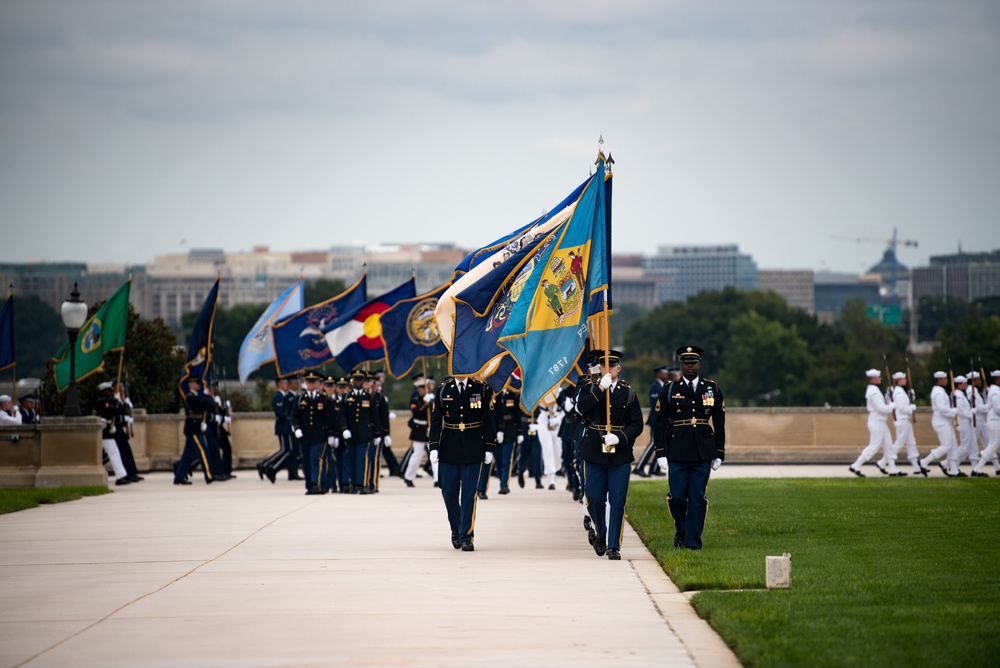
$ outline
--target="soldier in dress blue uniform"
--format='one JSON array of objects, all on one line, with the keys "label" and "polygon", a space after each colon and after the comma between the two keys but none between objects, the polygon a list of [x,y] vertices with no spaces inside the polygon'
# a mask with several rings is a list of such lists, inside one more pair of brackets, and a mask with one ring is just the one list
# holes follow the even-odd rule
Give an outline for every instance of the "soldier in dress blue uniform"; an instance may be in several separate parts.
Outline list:
[{"label": "soldier in dress blue uniform", "polygon": [[345,494],[350,493],[351,468],[348,459],[348,449],[346,440],[342,436],[344,421],[345,398],[352,385],[344,376],[336,380],[334,400],[336,411],[333,415],[334,422],[331,426],[335,440],[335,447],[334,458],[337,481],[340,493]]},{"label": "soldier in dress blue uniform", "polygon": [[261,481],[266,475],[272,484],[275,482],[276,472],[290,466],[293,447],[291,427],[286,408],[286,396],[289,392],[287,379],[278,377],[274,379],[276,389],[271,401],[271,405],[275,420],[274,432],[279,442],[279,447],[277,451],[257,465],[257,471]]},{"label": "soldier in dress blue uniform", "polygon": [[491,386],[474,379],[456,379],[452,378],[442,385],[434,402],[429,438],[430,455],[431,461],[438,464],[438,477],[451,531],[451,541],[454,548],[469,551],[474,551],[474,528],[477,497],[476,490],[482,471],[493,461],[496,437],[496,408]]},{"label": "soldier in dress blue uniform", "polygon": [[196,462],[201,463],[207,485],[213,481],[210,458],[204,434],[207,429],[205,409],[205,401],[201,393],[202,379],[195,377],[188,379],[188,390],[184,398],[185,421],[184,426],[185,446],[180,460],[175,469],[174,485],[192,484],[186,479],[188,469]]},{"label": "soldier in dress blue uniform", "polygon": [[324,439],[322,443],[319,459],[317,478],[317,485],[322,493],[337,491],[337,483],[336,446],[340,429],[340,403],[336,390],[336,380],[332,376],[325,378],[321,391],[326,401],[326,406],[324,418]]},{"label": "soldier in dress blue uniform", "polygon": [[374,453],[373,441],[380,428],[379,406],[370,392],[364,388],[367,377],[364,371],[355,371],[351,376],[352,388],[348,390],[344,398],[342,426],[342,436],[348,444],[348,459],[350,463],[352,475],[350,482],[351,493],[369,494],[373,489],[373,481],[369,479],[370,466],[369,462]]},{"label": "soldier in dress blue uniform", "polygon": [[657,460],[660,466],[667,469],[669,487],[668,506],[676,528],[674,546],[700,550],[707,508],[706,490],[711,471],[718,469],[725,457],[725,405],[721,389],[714,380],[700,378],[700,362],[704,352],[696,346],[684,346],[677,350],[683,377],[665,386],[654,409],[655,415],[653,428]]},{"label": "soldier in dress blue uniform", "polygon": [[[577,400],[577,409],[585,421],[586,429],[580,445],[581,456],[584,461],[584,479],[587,507],[595,533],[593,546],[599,557],[606,554],[610,560],[621,560],[620,549],[631,464],[634,460],[633,447],[643,430],[642,412],[635,392],[624,380],[619,379],[621,352],[614,350],[594,351],[592,359],[600,365],[601,380],[582,387]],[[606,522],[606,503],[611,509]],[[610,401],[610,424],[607,416]]]},{"label": "soldier in dress blue uniform", "polygon": [[295,403],[290,417],[294,435],[302,445],[303,461],[303,469],[307,476],[306,481],[307,495],[321,494],[325,492],[318,483],[318,477],[320,470],[320,456],[327,439],[328,426],[327,415],[329,408],[326,397],[320,390],[321,377],[315,373],[311,372],[305,376],[305,391],[299,394]]},{"label": "soldier in dress blue uniform", "polygon": [[[667,381],[671,378],[670,369],[664,365],[653,368],[654,380],[648,391],[649,401],[649,411],[646,423],[650,428],[650,438],[649,443],[636,463],[633,473],[641,477],[646,477],[650,475],[666,476],[666,472],[660,470],[653,457],[655,446],[652,435],[652,426],[655,406],[661,392]],[[647,465],[651,467],[648,472],[644,469]]]},{"label": "soldier in dress blue uniform", "polygon": [[499,393],[496,398],[497,441],[495,459],[498,469],[500,490],[499,495],[506,495],[510,493],[509,482],[514,446],[519,434],[518,430],[520,421],[519,394],[515,389],[507,388]]}]

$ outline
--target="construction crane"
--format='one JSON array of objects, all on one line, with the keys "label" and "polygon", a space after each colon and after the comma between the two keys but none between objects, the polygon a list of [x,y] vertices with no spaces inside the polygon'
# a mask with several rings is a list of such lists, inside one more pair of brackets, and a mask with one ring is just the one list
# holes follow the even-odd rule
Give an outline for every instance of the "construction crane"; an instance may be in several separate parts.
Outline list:
[{"label": "construction crane", "polygon": [[910,247],[918,247],[918,242],[915,240],[898,238],[897,228],[893,227],[892,238],[888,239],[884,239],[865,237],[853,237],[842,235],[831,235],[833,239],[852,241],[859,243],[867,242],[878,243],[887,245],[887,248],[882,259],[891,261],[890,280],[891,294],[898,297],[897,288],[897,268],[898,262],[895,249],[899,246]]}]

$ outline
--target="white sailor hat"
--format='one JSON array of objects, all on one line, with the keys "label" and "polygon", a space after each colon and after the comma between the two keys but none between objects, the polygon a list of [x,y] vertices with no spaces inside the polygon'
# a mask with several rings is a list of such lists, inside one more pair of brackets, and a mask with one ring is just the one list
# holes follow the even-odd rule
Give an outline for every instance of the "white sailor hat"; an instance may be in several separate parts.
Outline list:
[{"label": "white sailor hat", "polygon": [[905,372],[900,371],[896,371],[892,376],[893,380],[898,380],[907,378]]},{"label": "white sailor hat", "polygon": [[995,377],[1000,377],[1000,370],[994,370],[990,372],[991,377],[997,378]]},{"label": "white sailor hat", "polygon": [[969,372],[968,377],[972,379],[979,378],[979,374],[978,371],[973,370]]},{"label": "white sailor hat", "polygon": [[963,375],[959,375],[954,378],[954,382],[957,383],[967,383],[968,379]]},{"label": "white sailor hat", "polygon": [[881,372],[877,369],[872,368],[866,371],[865,374],[868,378],[872,378],[879,377]]},{"label": "white sailor hat", "polygon": [[947,374],[943,371],[936,371],[932,376],[936,379],[942,379],[947,378]]},{"label": "white sailor hat", "polygon": [[100,383],[97,387],[98,390],[102,390],[111,389],[113,388],[113,384],[110,380],[106,382]]},{"label": "white sailor hat", "polygon": [[424,387],[426,384],[426,380],[422,377],[419,378],[413,381],[414,386],[417,387]]},{"label": "white sailor hat", "polygon": [[11,402],[12,400],[11,396],[10,395],[2,394],[4,395],[0,395],[0,403],[7,402]]}]

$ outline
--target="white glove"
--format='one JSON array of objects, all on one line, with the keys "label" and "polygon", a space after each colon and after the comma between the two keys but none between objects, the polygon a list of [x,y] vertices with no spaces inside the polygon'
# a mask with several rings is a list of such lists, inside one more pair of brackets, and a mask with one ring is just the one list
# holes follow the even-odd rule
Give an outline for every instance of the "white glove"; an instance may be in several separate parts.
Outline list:
[{"label": "white glove", "polygon": [[331,436],[330,435],[327,439],[327,441],[328,445],[333,446],[335,445],[335,437]]},{"label": "white glove", "polygon": [[564,410],[567,412],[571,412],[573,408],[573,402],[571,398],[567,397],[564,401]]},{"label": "white glove", "polygon": [[124,403],[131,408],[133,407],[133,405],[130,399],[131,398],[126,397],[124,400]]},{"label": "white glove", "polygon": [[301,439],[303,437],[303,433],[301,429],[295,429],[294,434],[297,438]]},{"label": "white glove", "polygon": [[425,403],[429,403],[433,401],[435,397],[434,393],[427,393],[424,397],[424,399]]},{"label": "white glove", "polygon": [[601,379],[599,384],[602,389],[607,389],[613,384],[613,379],[610,373],[606,373]]},{"label": "white glove", "polygon": [[351,438],[351,434],[350,430],[346,429],[343,432],[343,437],[345,440],[349,440]]},{"label": "white glove", "polygon": [[11,410],[13,415],[17,415],[19,412],[19,406],[15,404],[16,405],[13,405]]},{"label": "white glove", "polygon": [[429,454],[429,459],[432,464],[437,464],[439,461],[439,452],[436,450],[431,450]]},{"label": "white glove", "polygon": [[200,427],[202,432],[206,432],[207,430],[207,423],[202,421]]},{"label": "white glove", "polygon": [[391,436],[386,434],[383,438],[383,445],[389,447],[387,446],[391,446],[392,441],[391,440]]},{"label": "white glove", "polygon": [[128,424],[133,424],[134,422],[134,418],[131,416],[125,416],[125,422]]},{"label": "white glove", "polygon": [[213,397],[216,404],[220,406],[222,405],[221,397],[217,395],[216,395]]},{"label": "white glove", "polygon": [[[109,421],[105,418],[101,418],[100,420],[102,425],[108,425]],[[17,406],[13,407],[14,412],[16,412]]]},{"label": "white glove", "polygon": [[396,419],[397,416],[395,412],[390,412],[389,414],[389,418],[392,419]]},{"label": "white glove", "polygon": [[658,467],[662,470],[666,471],[668,468],[668,461],[666,457],[660,457],[655,460]]},{"label": "white glove", "polygon": [[488,465],[492,463],[494,458],[493,453],[491,452],[486,452],[484,458],[484,464]]},{"label": "white glove", "polygon": [[225,404],[226,408],[231,409],[232,409],[231,401],[227,399],[225,402]]},{"label": "white glove", "polygon": [[215,421],[220,424],[223,422],[223,417],[221,414],[215,416]]},{"label": "white glove", "polygon": [[719,458],[717,458],[713,460],[712,465],[712,470],[715,471],[719,469],[723,461]]},{"label": "white glove", "polygon": [[613,433],[603,435],[603,441],[605,445],[616,445],[619,443],[619,439],[617,435]]},{"label": "white glove", "polygon": [[224,417],[224,422],[227,424],[231,424],[232,419],[230,415],[229,417],[228,415]]},{"label": "white glove", "polygon": [[497,439],[496,437],[497,444],[501,444],[503,442],[504,438],[504,432],[502,431],[498,431],[497,434]]},{"label": "white glove", "polygon": [[598,374],[600,370],[600,366],[598,365],[592,365],[588,367],[588,371],[589,375],[593,375]]},{"label": "white glove", "polygon": [[533,422],[528,425],[528,429],[531,430],[537,431],[538,429],[538,424]]},{"label": "white glove", "polygon": [[517,437],[517,444],[522,444],[524,439],[524,436],[519,434]]}]

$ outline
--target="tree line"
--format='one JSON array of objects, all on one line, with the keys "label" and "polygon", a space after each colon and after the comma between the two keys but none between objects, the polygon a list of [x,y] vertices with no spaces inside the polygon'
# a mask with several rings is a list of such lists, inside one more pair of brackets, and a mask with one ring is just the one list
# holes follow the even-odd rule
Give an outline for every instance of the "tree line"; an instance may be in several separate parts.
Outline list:
[{"label": "tree line", "polygon": [[[817,317],[790,306],[776,293],[727,289],[697,294],[684,302],[670,302],[648,311],[627,303],[617,307],[611,321],[614,346],[625,350],[624,376],[642,390],[652,381],[652,367],[671,363],[677,346],[698,345],[706,351],[701,373],[721,382],[729,406],[861,406],[864,402],[865,369],[884,368],[883,352],[891,371],[905,370],[909,312],[900,326],[885,325],[868,317],[863,302],[848,302],[836,324],[821,323]],[[916,309],[921,339],[935,343],[930,353],[908,358],[919,403],[927,405],[933,370],[947,370],[949,360],[956,376],[981,362],[987,371],[1000,365],[1000,297],[970,302],[951,299],[923,299]],[[185,359],[183,349],[198,314],[186,314],[177,328],[168,327],[161,319],[144,320],[130,307],[123,375],[130,381],[134,404],[155,414],[179,411],[180,397],[177,387]],[[67,336],[58,314],[35,296],[17,296],[17,378],[42,377],[44,409],[50,414],[61,414],[65,395],[56,392],[52,379],[50,358]],[[236,379],[239,347],[267,304],[244,304],[217,310],[213,351],[217,376]],[[268,410],[274,366],[270,363],[251,376],[248,386],[232,397],[236,410]],[[108,353],[104,369],[79,383],[81,407],[88,412],[98,383],[117,378],[119,353]],[[322,280],[306,283],[305,304],[316,304],[344,291],[341,281]],[[409,379],[389,380],[387,388],[393,408],[405,408],[411,389]],[[428,372],[441,379],[447,371],[446,360],[428,360]],[[340,377],[345,372],[333,361],[318,369],[325,376]],[[91,316],[100,307],[100,303],[90,306]]]}]

